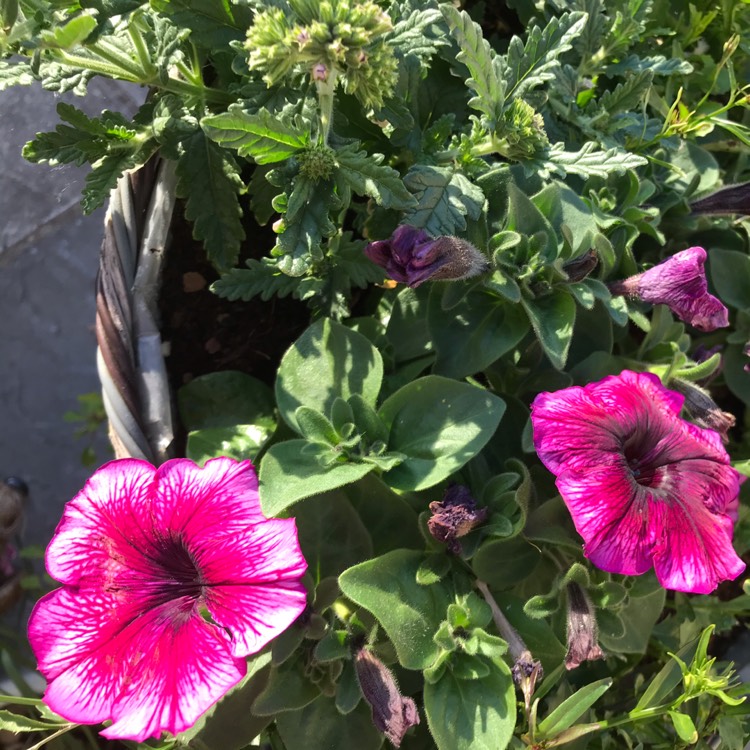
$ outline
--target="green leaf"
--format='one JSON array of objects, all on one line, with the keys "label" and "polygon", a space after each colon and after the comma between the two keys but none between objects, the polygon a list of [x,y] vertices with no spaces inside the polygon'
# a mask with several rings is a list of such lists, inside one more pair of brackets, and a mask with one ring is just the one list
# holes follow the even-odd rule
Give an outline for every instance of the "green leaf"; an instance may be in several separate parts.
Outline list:
[{"label": "green leaf", "polygon": [[40,39],[42,48],[49,49],[69,49],[82,43],[93,31],[97,27],[96,12],[91,10],[87,10],[62,25],[57,26],[52,29],[45,29],[40,32]]},{"label": "green leaf", "polygon": [[696,743],[699,737],[698,733],[691,717],[687,714],[677,711],[669,711],[668,713],[677,734],[682,741],[690,745]]},{"label": "green leaf", "polygon": [[248,9],[232,4],[226,0],[151,0],[151,7],[168,16],[176,27],[190,30],[190,41],[210,50],[226,49],[231,41],[242,39],[249,24],[250,18]]},{"label": "green leaf", "polygon": [[556,289],[547,294],[533,300],[522,298],[522,304],[528,315],[532,326],[543,349],[553,365],[560,370],[564,369],[573,334],[577,308],[574,299],[565,291]]},{"label": "green leaf", "polygon": [[639,73],[645,71],[650,71],[655,75],[664,75],[668,76],[677,74],[688,75],[693,72],[693,66],[686,60],[682,58],[673,58],[669,59],[662,55],[639,57],[635,54],[631,54],[615,63],[607,65],[605,69],[606,74],[611,77],[623,75],[627,73]]},{"label": "green leaf", "polygon": [[442,310],[442,287],[434,284],[428,307],[428,324],[437,354],[433,372],[449,377],[459,378],[479,372],[513,349],[523,338],[529,330],[529,320],[519,305],[510,304],[481,289],[470,291],[458,305],[448,310]]},{"label": "green leaf", "polygon": [[209,428],[189,432],[187,442],[185,456],[202,466],[208,459],[223,456],[231,457],[239,461],[249,459],[254,461],[261,449],[272,435],[276,426],[274,421],[270,427],[259,424],[241,424],[224,427]]},{"label": "green leaf", "polygon": [[60,729],[61,725],[29,718],[25,716],[19,715],[6,710],[0,710],[0,729],[15,733],[46,731]]},{"label": "green leaf", "polygon": [[710,264],[711,278],[715,286],[721,301],[737,309],[745,309],[750,303],[750,257],[745,253],[713,247],[710,252]]},{"label": "green leaf", "polygon": [[564,177],[568,175],[577,175],[585,178],[594,177],[606,178],[611,174],[619,174],[645,166],[648,162],[644,157],[623,150],[617,147],[601,150],[595,142],[589,141],[577,152],[566,152],[564,143],[556,143],[550,147],[544,157],[527,163],[527,168],[536,170],[541,177],[546,179],[553,175]]},{"label": "green leaf", "polygon": [[293,512],[297,522],[300,545],[309,570],[316,581],[330,576],[336,576],[349,567],[373,555],[372,541],[367,529],[347,498],[345,492],[333,491],[307,499],[296,505]]},{"label": "green leaf", "polygon": [[211,285],[211,290],[219,296],[233,301],[238,300],[248,301],[254,297],[259,296],[264,302],[274,297],[284,298],[292,294],[299,288],[300,279],[284,273],[280,270],[276,259],[262,258],[261,260],[251,259],[246,261],[247,268],[235,268],[225,273]]},{"label": "green leaf", "polygon": [[11,62],[0,60],[0,93],[14,85],[31,85],[35,79],[28,64],[21,61],[15,62]]},{"label": "green leaf", "polygon": [[332,490],[356,481],[376,468],[373,464],[349,462],[327,464],[324,460],[331,452],[322,452],[318,454],[304,450],[310,444],[303,440],[290,440],[272,445],[262,458],[259,470],[261,504],[264,514],[270,517],[278,515],[300,500]]},{"label": "green leaf", "polygon": [[283,230],[278,237],[276,246],[271,254],[280,258],[277,262],[279,269],[292,276],[301,276],[307,272],[323,238],[334,234],[336,229],[329,215],[335,200],[332,182],[315,182],[302,176],[298,176],[288,201],[288,205],[283,224]]},{"label": "green leaf", "polygon": [[644,596],[634,596],[632,589],[628,603],[618,611],[619,619],[624,630],[622,634],[614,632],[610,633],[603,623],[600,623],[599,638],[602,648],[611,653],[644,653],[648,645],[651,632],[662,611],[665,598],[665,590],[654,582],[654,589]]},{"label": "green leaf", "polygon": [[286,750],[311,750],[311,739],[314,738],[315,747],[331,750],[379,750],[384,739],[374,726],[369,706],[363,700],[350,712],[344,715],[338,710],[333,699],[322,696],[299,711],[287,711],[278,716],[276,724],[280,736]]},{"label": "green leaf", "polygon": [[486,676],[471,680],[461,680],[449,669],[445,671],[442,677],[435,683],[426,682],[424,688],[425,711],[430,729],[439,750],[499,750],[508,746],[516,722],[515,687],[508,667],[500,659],[491,661],[490,671]]},{"label": "green leaf", "polygon": [[430,375],[411,382],[389,397],[380,408],[379,415],[390,428],[388,449],[406,455],[404,462],[384,475],[383,480],[395,489],[416,491],[430,487],[449,476],[477,454],[491,437],[500,422],[506,406],[500,398],[478,387],[434,375]]},{"label": "green leaf", "polygon": [[472,567],[477,577],[493,588],[500,589],[510,588],[533,573],[540,559],[539,548],[520,537],[516,537],[509,539],[496,539],[484,542],[472,559]]},{"label": "green leaf", "polygon": [[336,160],[339,166],[338,173],[356,194],[373,198],[377,204],[389,208],[402,210],[416,206],[416,200],[406,188],[399,173],[390,167],[381,164],[384,158],[382,154],[371,154],[359,149],[359,143],[345,145],[336,151]]},{"label": "green leaf", "polygon": [[638,108],[650,89],[653,81],[653,71],[646,69],[628,77],[624,82],[620,83],[612,90],[605,91],[597,102],[599,111],[606,114],[607,119],[611,119],[613,115]]},{"label": "green leaf", "polygon": [[573,42],[586,24],[586,13],[574,12],[552,18],[543,30],[535,26],[528,31],[525,42],[514,36],[509,43],[508,52],[503,62],[504,73],[509,96],[516,98],[524,96],[533,88],[554,78],[554,69],[559,65],[557,58],[571,48]]},{"label": "green leaf", "polygon": [[566,699],[543,720],[538,724],[536,736],[541,739],[554,737],[561,732],[569,728],[612,686],[613,682],[612,678],[605,678],[585,686]]},{"label": "green leaf", "polygon": [[448,168],[420,164],[412,167],[404,178],[404,183],[417,200],[417,207],[406,212],[403,219],[405,223],[424,229],[434,236],[454,235],[467,229],[466,215],[473,220],[478,220],[481,215],[485,200],[482,190],[471,182],[463,175]]},{"label": "green leaf", "polygon": [[328,415],[337,396],[345,400],[357,393],[371,406],[375,404],[383,376],[383,365],[380,353],[363,335],[329,319],[321,319],[312,324],[286,352],[279,366],[276,382],[276,399],[281,416],[293,429],[298,430],[295,413],[300,405],[308,406]]},{"label": "green leaf", "polygon": [[275,425],[273,393],[267,385],[256,378],[239,371],[228,370],[196,377],[178,390],[178,403],[181,420],[188,430],[229,427],[239,425],[260,424],[267,428]]},{"label": "green leaf", "polygon": [[156,142],[149,140],[134,151],[125,150],[109,154],[94,162],[91,170],[86,177],[81,202],[82,209],[85,214],[90,214],[110,198],[110,192],[116,185],[118,180],[125,172],[136,169],[146,163],[156,150]]},{"label": "green leaf", "polygon": [[507,83],[499,68],[494,51],[488,42],[484,39],[481,27],[473,21],[466,11],[460,11],[448,4],[442,4],[440,8],[453,36],[456,40],[461,50],[456,59],[467,67],[471,76],[465,83],[476,95],[468,102],[471,107],[483,113],[487,118],[492,129],[501,117],[505,98]]},{"label": "green leaf", "polygon": [[382,625],[395,648],[400,664],[408,669],[425,669],[433,663],[440,653],[440,648],[432,639],[446,615],[447,607],[453,600],[453,593],[441,582],[426,586],[420,585],[416,578],[424,556],[422,552],[407,550],[395,550],[382,556],[362,563],[346,570],[339,578],[339,584],[343,593],[355,603],[371,612]]},{"label": "green leaf", "polygon": [[176,171],[178,179],[177,188],[178,197],[186,199],[185,216],[192,224],[193,238],[203,242],[209,259],[219,272],[229,269],[236,263],[245,234],[241,221],[242,211],[239,204],[238,194],[244,189],[237,164],[231,154],[206,137],[203,131],[199,130],[181,142],[184,150],[177,164]]},{"label": "green leaf", "polygon": [[442,16],[437,7],[417,7],[408,15],[403,17],[394,24],[393,30],[384,36],[385,42],[401,56],[416,56],[425,64],[446,41],[441,34],[442,28]]},{"label": "green leaf", "polygon": [[309,680],[302,662],[303,656],[294,660],[287,660],[282,664],[271,668],[266,685],[252,704],[252,711],[255,715],[272,717],[283,712],[293,711],[302,708],[315,700],[320,694],[319,688]]},{"label": "green leaf", "polygon": [[240,104],[231,106],[228,112],[203,118],[201,126],[210,138],[226,148],[237,149],[239,156],[252,157],[259,165],[277,162],[287,159],[308,145],[310,139],[309,132],[302,127],[284,122],[277,116],[265,110],[252,114],[244,111]]}]

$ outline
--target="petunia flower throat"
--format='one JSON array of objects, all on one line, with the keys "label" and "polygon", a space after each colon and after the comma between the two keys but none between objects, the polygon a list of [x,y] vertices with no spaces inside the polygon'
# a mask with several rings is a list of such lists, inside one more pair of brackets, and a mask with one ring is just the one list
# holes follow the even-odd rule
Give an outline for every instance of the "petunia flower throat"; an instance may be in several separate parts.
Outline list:
[{"label": "petunia flower throat", "polygon": [[192,726],[200,715],[246,675],[246,656],[258,651],[296,619],[306,606],[306,592],[300,580],[306,569],[293,519],[266,519],[260,511],[256,475],[250,462],[221,458],[208,461],[202,469],[186,459],[171,460],[157,469],[143,461],[128,459],[110,462],[98,470],[69,504],[46,553],[48,572],[64,585],[39,600],[29,621],[29,639],[48,684],[44,702],[69,721],[85,724],[113,721],[102,733],[106,737],[141,741],[168,731],[176,734]]},{"label": "petunia flower throat", "polygon": [[736,578],[746,567],[732,547],[733,526],[737,516],[740,475],[731,466],[718,433],[686,422],[678,417],[685,397],[663,387],[657,376],[627,371],[586,386],[539,394],[531,407],[535,447],[543,463],[556,477],[556,484],[584,541],[584,553],[595,565],[608,572],[638,576],[653,567],[664,588],[697,593],[711,593],[721,581]]}]

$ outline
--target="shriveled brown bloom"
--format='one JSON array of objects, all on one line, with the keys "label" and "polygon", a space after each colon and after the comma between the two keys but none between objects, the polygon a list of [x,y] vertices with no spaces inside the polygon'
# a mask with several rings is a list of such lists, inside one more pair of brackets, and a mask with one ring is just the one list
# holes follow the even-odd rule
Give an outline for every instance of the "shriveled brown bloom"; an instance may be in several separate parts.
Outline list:
[{"label": "shriveled brown bloom", "polygon": [[461,549],[457,539],[466,535],[474,528],[487,519],[488,513],[488,508],[478,508],[475,501],[467,487],[460,485],[452,485],[446,489],[443,500],[430,503],[429,508],[432,514],[428,521],[428,528],[432,536],[437,540],[444,543],[451,552],[458,554]]}]

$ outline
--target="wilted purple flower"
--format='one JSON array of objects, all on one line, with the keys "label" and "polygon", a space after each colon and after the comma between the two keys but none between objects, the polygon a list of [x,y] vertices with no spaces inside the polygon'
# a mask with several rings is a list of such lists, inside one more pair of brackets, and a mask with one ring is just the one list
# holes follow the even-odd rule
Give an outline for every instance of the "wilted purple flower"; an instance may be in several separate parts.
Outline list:
[{"label": "wilted purple flower", "polygon": [[706,390],[695,384],[679,378],[674,378],[670,384],[672,388],[685,396],[684,406],[690,416],[698,426],[716,431],[724,443],[729,443],[728,432],[736,423],[736,418],[731,413],[721,410]]},{"label": "wilted purple flower", "polygon": [[602,659],[604,655],[598,643],[598,628],[593,608],[585,592],[579,584],[572,582],[566,585],[568,600],[567,625],[567,635],[568,651],[565,658],[565,667],[569,670],[576,668],[585,661]]},{"label": "wilted purple flower", "polygon": [[730,185],[703,198],[690,204],[690,211],[695,214],[739,214],[750,215],[750,181],[742,184]]},{"label": "wilted purple flower", "polygon": [[451,236],[440,236],[434,239],[425,231],[409,225],[401,225],[393,233],[389,239],[370,243],[363,251],[371,260],[385,269],[390,278],[416,288],[426,280],[459,280],[471,277],[488,270],[489,266],[486,258],[470,242]]},{"label": "wilted purple flower", "polygon": [[571,283],[582,281],[595,269],[598,264],[598,255],[594,249],[590,249],[578,257],[566,261],[563,265],[563,269]]},{"label": "wilted purple flower", "polygon": [[459,485],[452,485],[445,490],[443,501],[434,501],[430,503],[429,509],[432,514],[428,521],[428,528],[432,536],[437,540],[444,543],[449,550],[457,554],[461,551],[460,545],[457,539],[467,534],[475,527],[487,519],[488,513],[487,508],[477,508],[475,501],[467,487]]},{"label": "wilted purple flower", "polygon": [[407,730],[412,726],[419,724],[419,715],[414,700],[401,694],[392,672],[367,648],[361,647],[354,653],[354,664],[357,677],[363,696],[371,707],[373,722],[377,729],[384,734],[395,747],[399,747]]},{"label": "wilted purple flower", "polygon": [[727,308],[715,297],[708,293],[704,266],[707,255],[702,247],[691,247],[672,256],[661,263],[642,273],[621,281],[610,283],[609,288],[613,295],[626,295],[654,304],[665,304],[682,320],[702,331],[710,331],[729,325]]}]

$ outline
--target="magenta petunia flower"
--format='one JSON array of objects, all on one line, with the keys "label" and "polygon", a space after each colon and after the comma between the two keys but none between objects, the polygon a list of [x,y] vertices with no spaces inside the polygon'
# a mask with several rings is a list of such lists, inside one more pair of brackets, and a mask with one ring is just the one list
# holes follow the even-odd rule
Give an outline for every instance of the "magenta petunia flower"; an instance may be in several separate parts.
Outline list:
[{"label": "magenta petunia flower", "polygon": [[29,618],[29,639],[48,684],[44,702],[69,721],[90,725],[109,720],[113,723],[101,733],[106,737],[137,740],[183,731],[246,674],[246,656],[258,651],[299,617],[306,605],[306,592],[300,580],[306,570],[293,519],[266,519],[260,511],[256,475],[251,462],[217,457],[200,468],[186,458],[169,461],[157,469],[144,461],[131,459],[113,461],[100,468],[68,505],[46,553],[47,570],[63,586],[40,599]]},{"label": "magenta petunia flower", "polygon": [[456,280],[465,279],[488,270],[489,265],[485,257],[470,242],[451,236],[441,236],[433,239],[426,231],[409,225],[400,225],[393,233],[389,239],[372,242],[366,246],[364,252],[372,261],[384,268],[390,278],[414,288],[428,280]]},{"label": "magenta petunia flower", "polygon": [[737,516],[740,474],[729,465],[729,458],[716,432],[696,426],[678,418],[685,397],[663,387],[657,376],[626,371],[593,384],[538,395],[531,408],[535,448],[543,463],[557,477],[556,484],[585,543],[584,552],[593,563],[605,571],[638,576],[653,567],[664,588],[697,593],[711,593],[721,581],[736,578],[746,567],[732,547],[733,524]]},{"label": "magenta petunia flower", "polygon": [[651,304],[665,304],[682,320],[702,331],[711,331],[729,325],[728,311],[718,298],[708,293],[705,272],[706,251],[700,247],[691,247],[672,256],[647,271],[624,280],[609,284],[610,291],[614,294],[623,294],[640,299]]}]

